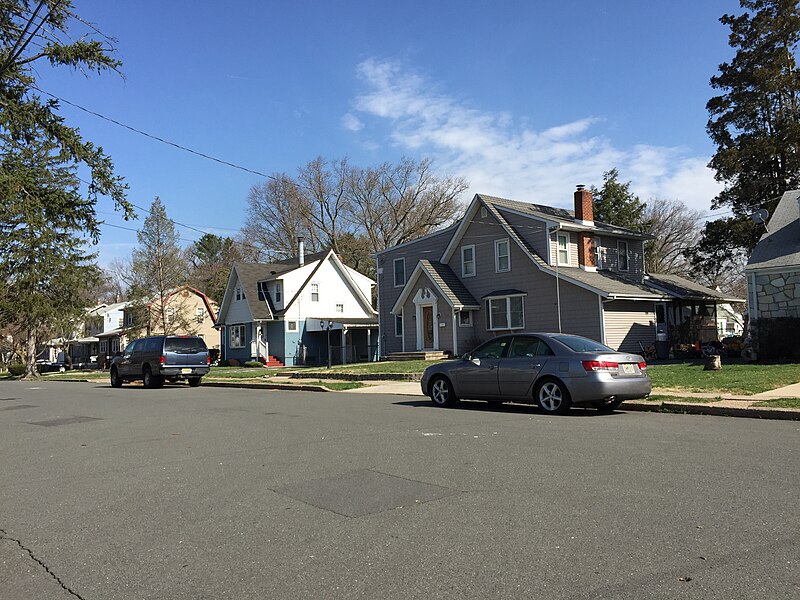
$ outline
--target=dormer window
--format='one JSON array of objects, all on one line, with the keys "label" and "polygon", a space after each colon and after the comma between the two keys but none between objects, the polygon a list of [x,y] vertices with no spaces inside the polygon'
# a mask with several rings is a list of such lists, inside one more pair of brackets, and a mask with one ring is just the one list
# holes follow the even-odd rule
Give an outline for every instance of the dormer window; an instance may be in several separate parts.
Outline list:
[{"label": "dormer window", "polygon": [[570,263],[569,258],[569,238],[568,234],[559,233],[557,236],[557,259],[558,265],[565,266],[569,266]]},{"label": "dormer window", "polygon": [[620,271],[629,271],[629,260],[628,241],[618,240],[618,267]]},{"label": "dormer window", "polygon": [[475,246],[472,245],[461,247],[462,271],[462,277],[472,277],[476,275],[475,262]]}]

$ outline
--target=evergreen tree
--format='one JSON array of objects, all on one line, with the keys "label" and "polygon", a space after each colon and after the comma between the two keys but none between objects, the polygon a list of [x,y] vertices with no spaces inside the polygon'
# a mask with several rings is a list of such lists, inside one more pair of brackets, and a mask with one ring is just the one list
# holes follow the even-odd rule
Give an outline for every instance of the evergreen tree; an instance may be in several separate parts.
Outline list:
[{"label": "evergreen tree", "polygon": [[191,321],[188,316],[180,313],[178,298],[171,293],[186,283],[187,269],[179,245],[179,241],[174,222],[168,218],[165,207],[158,196],[152,203],[142,229],[137,232],[138,246],[133,250],[130,273],[130,293],[134,303],[131,308],[139,322],[134,324],[139,331],[144,330],[148,334],[158,332],[168,334],[178,330],[185,330]]},{"label": "evergreen tree", "polygon": [[94,264],[95,255],[88,253],[84,232],[97,236],[98,226],[91,201],[81,195],[74,165],[65,164],[56,145],[47,139],[32,137],[37,132],[31,131],[27,142],[17,143],[7,137],[3,138],[3,152],[0,156],[0,227],[0,327],[9,327],[24,339],[26,366],[25,377],[36,376],[37,343],[51,332],[80,318],[87,303],[85,290],[99,280],[100,271]]},{"label": "evergreen tree", "polygon": [[630,182],[622,183],[618,180],[619,174],[617,169],[613,168],[603,174],[603,187],[598,189],[594,186],[590,187],[594,201],[594,220],[636,230],[641,230],[645,227],[644,216],[646,205],[634,194],[630,190]]},{"label": "evergreen tree", "polygon": [[719,259],[731,264],[741,261],[738,256],[753,249],[764,229],[750,221],[748,216],[760,208],[772,211],[783,192],[800,186],[800,77],[797,70],[796,57],[800,35],[800,11],[797,0],[739,0],[744,13],[738,16],[726,14],[719,20],[730,28],[729,43],[736,52],[733,59],[720,65],[718,74],[711,79],[712,87],[723,92],[706,103],[710,117],[706,128],[717,149],[709,164],[716,172],[715,178],[726,186],[713,200],[712,208],[730,207],[735,216],[706,224],[699,244],[691,257],[696,270],[708,273],[718,272],[725,264],[715,264]]}]

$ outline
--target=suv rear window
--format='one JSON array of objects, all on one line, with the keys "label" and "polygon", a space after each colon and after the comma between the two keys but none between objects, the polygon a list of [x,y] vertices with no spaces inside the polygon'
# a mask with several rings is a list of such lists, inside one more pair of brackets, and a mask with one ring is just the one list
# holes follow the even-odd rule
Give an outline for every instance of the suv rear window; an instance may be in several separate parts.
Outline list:
[{"label": "suv rear window", "polygon": [[198,337],[188,337],[184,338],[167,338],[165,342],[164,352],[187,353],[194,353],[207,351],[206,345],[203,339]]}]

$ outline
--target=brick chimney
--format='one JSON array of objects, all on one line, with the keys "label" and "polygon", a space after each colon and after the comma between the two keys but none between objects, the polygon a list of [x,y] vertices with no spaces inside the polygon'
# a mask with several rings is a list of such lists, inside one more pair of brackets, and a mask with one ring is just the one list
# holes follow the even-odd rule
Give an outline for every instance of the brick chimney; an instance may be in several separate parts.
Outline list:
[{"label": "brick chimney", "polygon": [[593,200],[591,191],[586,189],[584,185],[579,184],[574,194],[574,218],[577,223],[587,225],[593,225],[594,219]]},{"label": "brick chimney", "polygon": [[[578,185],[574,195],[574,204],[575,222],[578,224],[592,226],[594,225],[593,204],[593,200],[591,191],[586,189],[584,185]],[[590,232],[581,232],[578,236],[578,258],[580,268],[589,271],[596,271],[594,235]]]}]

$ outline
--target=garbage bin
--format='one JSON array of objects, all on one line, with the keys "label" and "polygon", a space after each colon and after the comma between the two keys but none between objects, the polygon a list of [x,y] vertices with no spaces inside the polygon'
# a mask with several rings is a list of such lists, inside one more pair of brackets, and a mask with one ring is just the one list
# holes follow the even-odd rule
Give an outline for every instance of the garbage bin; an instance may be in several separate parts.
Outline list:
[{"label": "garbage bin", "polygon": [[656,357],[661,360],[667,359],[669,355],[669,346],[668,337],[666,333],[657,333],[656,338],[655,347],[656,353]]}]

